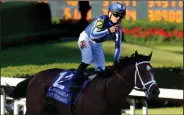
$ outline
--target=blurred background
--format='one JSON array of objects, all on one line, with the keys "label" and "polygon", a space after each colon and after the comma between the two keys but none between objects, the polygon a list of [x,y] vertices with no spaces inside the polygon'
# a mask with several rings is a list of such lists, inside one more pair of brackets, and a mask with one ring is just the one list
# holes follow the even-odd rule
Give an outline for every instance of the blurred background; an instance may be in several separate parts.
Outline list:
[{"label": "blurred background", "polygon": [[[1,30],[1,76],[8,77],[27,77],[33,75],[39,71],[51,68],[76,68],[81,61],[81,57],[77,42],[79,35],[83,30],[93,19],[102,14],[107,14],[109,5],[117,0],[96,1],[88,0],[90,1],[62,0],[17,0],[1,0],[0,6],[1,8]],[[168,1],[164,0],[148,1],[144,0],[138,1],[140,0],[118,0],[120,2],[125,3],[127,7],[127,13],[126,18],[122,21],[121,25],[124,36],[122,44],[122,55],[125,56],[125,55],[129,56],[137,50],[139,53],[148,54],[153,51],[151,63],[153,67],[156,80],[160,88],[177,89],[183,89],[183,38],[184,34],[183,27],[183,1],[177,0]],[[183,100],[165,99],[159,99],[157,100],[148,101],[149,109],[150,113],[155,114],[183,114]],[[114,47],[114,43],[111,39],[103,43],[105,53],[106,65],[111,65],[113,61]],[[137,110],[139,114],[141,110]],[[94,67],[92,64],[90,67]]]}]

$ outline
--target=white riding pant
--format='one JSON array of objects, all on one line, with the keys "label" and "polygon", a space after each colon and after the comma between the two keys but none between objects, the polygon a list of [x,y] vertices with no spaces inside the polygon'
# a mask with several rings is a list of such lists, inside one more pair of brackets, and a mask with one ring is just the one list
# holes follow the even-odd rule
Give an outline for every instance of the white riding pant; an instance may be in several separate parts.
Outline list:
[{"label": "white riding pant", "polygon": [[96,71],[106,70],[105,69],[105,60],[103,48],[102,43],[96,43],[89,38],[88,37],[86,33],[85,32],[84,30],[80,35],[78,41],[78,45],[81,52],[82,58],[82,62],[88,64],[92,64],[90,63],[94,62],[95,70]]}]

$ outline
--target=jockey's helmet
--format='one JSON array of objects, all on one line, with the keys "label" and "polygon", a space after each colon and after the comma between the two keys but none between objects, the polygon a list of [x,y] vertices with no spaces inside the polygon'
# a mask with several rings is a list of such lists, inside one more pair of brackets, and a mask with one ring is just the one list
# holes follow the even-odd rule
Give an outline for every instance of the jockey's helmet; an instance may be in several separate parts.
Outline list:
[{"label": "jockey's helmet", "polygon": [[122,19],[123,17],[124,19],[124,17],[126,14],[126,6],[123,4],[119,2],[118,2],[111,4],[109,7],[108,12],[112,12],[114,14],[120,15]]}]

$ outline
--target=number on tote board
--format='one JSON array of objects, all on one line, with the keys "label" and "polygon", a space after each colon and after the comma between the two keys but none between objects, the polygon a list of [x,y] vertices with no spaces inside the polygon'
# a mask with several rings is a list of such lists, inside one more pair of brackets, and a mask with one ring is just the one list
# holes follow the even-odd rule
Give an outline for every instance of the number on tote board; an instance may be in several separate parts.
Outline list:
[{"label": "number on tote board", "polygon": [[160,21],[162,18],[164,21],[173,22],[181,23],[183,19],[182,20],[183,14],[181,10],[175,10],[177,11],[173,10],[148,10],[148,20],[153,21]]}]

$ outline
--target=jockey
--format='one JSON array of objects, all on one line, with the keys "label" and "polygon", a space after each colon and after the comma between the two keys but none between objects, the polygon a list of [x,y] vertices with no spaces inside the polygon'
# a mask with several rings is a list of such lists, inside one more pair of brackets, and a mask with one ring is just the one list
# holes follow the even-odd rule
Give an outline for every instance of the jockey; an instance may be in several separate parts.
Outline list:
[{"label": "jockey", "polygon": [[125,5],[118,2],[115,3],[110,5],[108,11],[108,15],[101,15],[94,20],[94,21],[90,23],[80,35],[78,41],[78,45],[81,52],[82,57],[82,61],[77,70],[75,76],[75,83],[77,80],[82,80],[82,79],[84,72],[89,65],[90,65],[93,61],[95,66],[95,70],[97,73],[103,73],[105,69],[105,59],[102,44],[107,38],[112,37],[110,38],[115,38],[115,47],[114,58],[114,62],[118,62],[119,59],[121,54],[121,46],[122,32],[120,26],[121,20],[125,17],[126,13],[126,7]]}]

